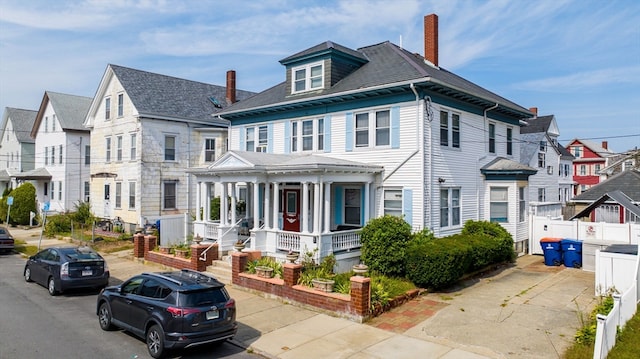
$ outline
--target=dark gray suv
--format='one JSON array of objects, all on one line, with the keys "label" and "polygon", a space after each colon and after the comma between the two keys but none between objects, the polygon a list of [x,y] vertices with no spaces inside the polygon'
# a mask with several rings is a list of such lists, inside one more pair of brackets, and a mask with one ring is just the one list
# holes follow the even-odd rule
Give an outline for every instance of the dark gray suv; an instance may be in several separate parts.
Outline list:
[{"label": "dark gray suv", "polygon": [[97,311],[100,327],[104,330],[111,330],[117,327],[124,329],[146,340],[149,354],[155,358],[162,358],[168,349],[180,349],[230,339],[237,333],[235,300],[230,297],[223,284],[214,278],[199,272],[185,269],[181,271],[156,273],[144,273],[133,277],[120,285],[104,288],[97,297]]}]

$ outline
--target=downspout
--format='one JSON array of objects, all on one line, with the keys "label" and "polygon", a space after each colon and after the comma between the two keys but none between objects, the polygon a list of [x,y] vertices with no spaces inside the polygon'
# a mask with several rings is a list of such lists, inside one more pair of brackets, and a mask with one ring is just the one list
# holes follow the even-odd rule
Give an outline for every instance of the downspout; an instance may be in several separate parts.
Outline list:
[{"label": "downspout", "polygon": [[[486,153],[484,156],[478,158],[476,162],[476,201],[477,205],[476,216],[476,220],[480,220],[480,190],[478,182],[481,176],[478,174],[480,165],[480,161],[487,157]],[[487,113],[492,110],[496,109],[499,105],[498,103],[494,103],[496,104],[483,110],[483,119],[485,142],[484,142],[488,147]],[[488,148],[487,151],[488,153]]]},{"label": "downspout", "polygon": [[397,166],[387,175],[383,179],[383,184],[388,179],[396,172],[414,156],[419,152],[419,147],[420,137],[418,129],[420,124],[420,105],[419,107],[420,101],[419,95],[415,88],[414,83],[410,83],[409,85],[415,96],[416,100],[416,147],[415,151],[410,154]]},{"label": "downspout", "polygon": [[[188,199],[187,207],[187,211],[189,215],[191,215],[192,207],[192,195],[191,191],[192,185],[192,178],[193,174],[187,172],[187,201]],[[187,122],[188,130],[188,166],[190,169],[192,165],[191,160],[191,150],[192,130],[191,123]],[[188,233],[190,233],[187,225],[185,225],[185,238],[187,238]]]}]

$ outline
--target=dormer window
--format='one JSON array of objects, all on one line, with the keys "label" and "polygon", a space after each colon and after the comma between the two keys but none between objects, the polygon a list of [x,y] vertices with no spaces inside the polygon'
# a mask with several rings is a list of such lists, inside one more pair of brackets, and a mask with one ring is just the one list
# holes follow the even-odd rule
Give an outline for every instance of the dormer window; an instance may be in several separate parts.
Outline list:
[{"label": "dormer window", "polygon": [[318,62],[314,63],[292,68],[293,93],[296,93],[314,90],[323,88],[323,62]]}]

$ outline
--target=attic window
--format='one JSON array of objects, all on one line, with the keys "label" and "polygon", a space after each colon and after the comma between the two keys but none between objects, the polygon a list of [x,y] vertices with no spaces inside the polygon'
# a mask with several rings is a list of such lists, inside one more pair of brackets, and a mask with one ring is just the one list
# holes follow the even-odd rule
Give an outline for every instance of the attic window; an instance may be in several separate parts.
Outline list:
[{"label": "attic window", "polygon": [[292,68],[292,93],[298,93],[323,88],[323,62],[314,63]]},{"label": "attic window", "polygon": [[218,108],[222,108],[222,106],[218,100],[214,97],[209,97],[209,100],[213,103],[214,107]]}]

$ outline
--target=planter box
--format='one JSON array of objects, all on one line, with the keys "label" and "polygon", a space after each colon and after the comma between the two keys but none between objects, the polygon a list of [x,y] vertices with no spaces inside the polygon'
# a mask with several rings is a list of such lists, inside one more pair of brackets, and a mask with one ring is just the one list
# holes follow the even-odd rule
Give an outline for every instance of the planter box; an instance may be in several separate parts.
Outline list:
[{"label": "planter box", "polygon": [[335,282],[334,280],[322,279],[313,279],[312,282],[313,288],[324,292],[333,292],[333,287]]},{"label": "planter box", "polygon": [[180,258],[187,258],[190,252],[189,250],[180,249],[176,249],[175,251],[175,255]]},{"label": "planter box", "polygon": [[159,247],[160,253],[166,254],[170,254],[172,248],[167,246],[161,246]]},{"label": "planter box", "polygon": [[266,278],[271,278],[274,276],[273,269],[274,268],[263,266],[258,266],[254,269],[256,269],[256,273],[259,277]]}]

